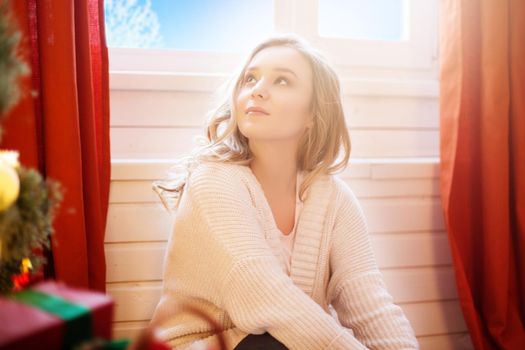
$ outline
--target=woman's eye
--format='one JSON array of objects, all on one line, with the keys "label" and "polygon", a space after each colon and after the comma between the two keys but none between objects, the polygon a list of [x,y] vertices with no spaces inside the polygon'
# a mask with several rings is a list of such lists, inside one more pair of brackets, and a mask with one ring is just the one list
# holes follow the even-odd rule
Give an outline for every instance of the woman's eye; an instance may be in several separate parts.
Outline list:
[{"label": "woman's eye", "polygon": [[255,77],[254,76],[250,74],[251,75],[247,75],[244,79],[245,84],[246,83],[250,83],[255,81]]},{"label": "woman's eye", "polygon": [[276,79],[276,83],[280,85],[285,85],[289,84],[289,83],[288,79],[287,79],[283,77],[280,77]]}]

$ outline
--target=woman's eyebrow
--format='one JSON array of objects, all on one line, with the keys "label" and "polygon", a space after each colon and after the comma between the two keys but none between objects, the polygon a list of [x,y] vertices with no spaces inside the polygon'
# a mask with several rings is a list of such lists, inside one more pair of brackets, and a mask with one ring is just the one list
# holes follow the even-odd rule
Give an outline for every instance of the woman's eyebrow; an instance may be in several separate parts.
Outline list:
[{"label": "woman's eyebrow", "polygon": [[[272,69],[274,71],[290,73],[296,77],[298,77],[296,73],[292,70],[288,68],[284,67],[276,67]],[[259,71],[260,69],[259,67],[255,66],[251,67],[246,68],[246,72]]]}]

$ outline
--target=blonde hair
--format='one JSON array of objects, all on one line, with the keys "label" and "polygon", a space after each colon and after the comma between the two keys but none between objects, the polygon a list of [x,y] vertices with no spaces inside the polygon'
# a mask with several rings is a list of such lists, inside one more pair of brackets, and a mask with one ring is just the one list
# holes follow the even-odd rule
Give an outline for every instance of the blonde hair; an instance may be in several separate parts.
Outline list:
[{"label": "blonde hair", "polygon": [[[169,209],[171,200],[180,199],[187,177],[193,168],[202,162],[224,162],[244,165],[248,165],[253,159],[248,143],[248,139],[239,131],[235,116],[235,100],[241,86],[246,69],[256,54],[269,47],[289,47],[295,49],[305,57],[310,65],[313,75],[313,92],[311,104],[313,118],[311,127],[307,129],[299,142],[298,169],[306,172],[298,194],[304,200],[306,191],[318,176],[324,174],[332,174],[346,167],[350,156],[350,139],[346,125],[341,100],[339,79],[322,55],[297,36],[288,34],[269,38],[263,41],[253,49],[241,70],[231,80],[224,96],[217,108],[211,111],[207,124],[207,136],[202,145],[193,151],[191,155],[181,159],[174,167],[173,175],[170,179],[154,182],[154,188],[160,196],[165,206]],[[174,206],[178,207],[178,201]]]}]

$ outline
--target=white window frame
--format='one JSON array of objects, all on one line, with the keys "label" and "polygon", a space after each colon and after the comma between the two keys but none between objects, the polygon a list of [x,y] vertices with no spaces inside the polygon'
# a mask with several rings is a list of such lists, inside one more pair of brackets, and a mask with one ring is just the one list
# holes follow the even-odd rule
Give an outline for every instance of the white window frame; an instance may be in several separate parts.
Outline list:
[{"label": "white window frame", "polygon": [[408,37],[398,41],[361,40],[346,38],[326,38],[318,35],[318,0],[305,0],[299,1],[293,0],[295,7],[293,12],[302,14],[295,17],[295,22],[290,23],[292,30],[302,35],[319,48],[338,66],[386,68],[421,69],[430,69],[437,54],[436,29],[437,11],[436,0],[404,0],[405,8],[409,10],[404,12],[408,22]]},{"label": "white window frame", "polygon": [[[437,0],[404,0],[409,6],[408,17],[411,30],[408,39],[399,41],[356,40],[341,38],[327,38],[318,36],[318,0],[274,0],[274,27],[276,32],[293,32],[304,37],[323,52],[332,63],[338,68],[391,69],[420,70],[431,70],[437,58],[437,37],[436,33],[437,9]],[[235,53],[231,52],[196,51],[165,49],[145,49],[109,48],[110,71],[147,72],[161,71],[182,74],[229,74],[246,58],[246,52]]]}]

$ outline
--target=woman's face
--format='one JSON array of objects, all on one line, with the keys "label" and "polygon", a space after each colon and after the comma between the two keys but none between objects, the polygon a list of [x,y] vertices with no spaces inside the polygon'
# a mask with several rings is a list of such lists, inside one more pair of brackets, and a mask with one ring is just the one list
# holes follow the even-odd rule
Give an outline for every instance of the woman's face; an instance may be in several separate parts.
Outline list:
[{"label": "woman's face", "polygon": [[242,80],[235,102],[235,116],[240,132],[250,140],[271,141],[298,141],[304,132],[311,118],[311,102],[313,90],[312,81],[312,70],[307,60],[296,50],[291,47],[268,47],[257,53],[248,65]]}]

